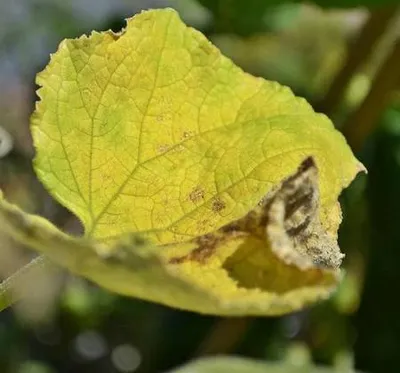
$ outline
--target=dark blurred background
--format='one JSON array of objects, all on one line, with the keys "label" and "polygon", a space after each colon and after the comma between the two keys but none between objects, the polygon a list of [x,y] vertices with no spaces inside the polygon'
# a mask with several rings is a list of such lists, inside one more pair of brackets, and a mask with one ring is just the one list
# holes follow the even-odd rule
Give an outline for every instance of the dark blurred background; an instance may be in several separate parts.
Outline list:
[{"label": "dark blurred background", "polygon": [[[344,358],[353,359],[357,369],[364,372],[399,372],[400,336],[400,0],[323,0],[312,2],[268,0],[17,0],[0,0],[0,188],[8,199],[28,211],[43,215],[68,233],[79,234],[80,228],[74,217],[52,199],[36,179],[31,162],[34,153],[29,128],[29,117],[36,101],[34,75],[44,67],[62,39],[76,37],[91,30],[122,29],[124,20],[142,9],[168,7],[178,9],[184,21],[205,33],[222,51],[248,72],[290,86],[295,93],[307,98],[318,111],[326,112],[345,135],[357,156],[369,170],[368,175],[361,175],[341,197],[344,219],[340,232],[341,247],[346,254],[344,280],[335,296],[328,301],[298,313],[276,318],[243,318],[225,319],[198,315],[111,294],[58,268],[38,278],[18,304],[0,314],[0,373],[160,372],[168,370],[198,356],[227,353],[267,360],[280,360],[294,342],[307,346],[315,363],[330,365]],[[4,279],[30,260],[34,255],[6,237],[0,237],[0,278]]]}]

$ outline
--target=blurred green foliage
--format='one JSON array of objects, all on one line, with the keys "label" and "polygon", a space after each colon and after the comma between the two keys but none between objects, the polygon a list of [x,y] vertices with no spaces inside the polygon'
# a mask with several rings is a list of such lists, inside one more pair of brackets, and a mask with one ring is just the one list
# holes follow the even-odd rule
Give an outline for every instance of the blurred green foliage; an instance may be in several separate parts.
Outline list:
[{"label": "blurred green foliage", "polygon": [[[249,0],[245,1],[239,0],[198,0],[201,4],[212,12],[213,18],[211,29],[214,32],[223,33],[232,33],[244,36],[248,36],[252,34],[269,30],[273,24],[270,19],[271,13],[274,14],[277,6],[281,6],[285,10],[284,17],[292,17],[298,8],[294,5],[303,3],[303,0],[294,0],[290,1],[284,0]],[[398,4],[398,0],[312,0],[313,3],[321,7],[329,9],[343,8],[348,9],[359,7],[379,8],[386,5],[393,5]]]}]

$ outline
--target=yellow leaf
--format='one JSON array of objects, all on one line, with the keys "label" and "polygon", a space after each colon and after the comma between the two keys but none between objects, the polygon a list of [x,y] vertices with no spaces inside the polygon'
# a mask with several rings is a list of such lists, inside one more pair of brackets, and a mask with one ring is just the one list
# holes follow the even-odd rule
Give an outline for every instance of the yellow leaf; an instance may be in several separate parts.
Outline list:
[{"label": "yellow leaf", "polygon": [[72,238],[62,233],[44,219],[26,214],[3,200],[0,204],[0,222],[13,237],[45,254],[54,261],[114,292],[162,303],[170,306],[208,314],[231,315],[275,315],[290,312],[310,303],[328,297],[338,282],[340,275],[338,270],[342,257],[335,240],[321,225],[318,212],[319,201],[316,166],[310,157],[302,165],[296,173],[282,182],[276,189],[268,194],[259,205],[243,217],[224,226],[216,231],[185,242],[158,246],[150,245],[136,235],[123,236],[111,245],[87,239]]},{"label": "yellow leaf", "polygon": [[293,172],[306,157],[312,155],[320,171],[321,202],[323,211],[330,211],[336,203],[339,193],[353,178],[359,167],[344,139],[325,116],[315,113],[304,99],[296,98],[287,87],[246,74],[229,60],[200,33],[186,26],[174,10],[169,9],[144,12],[128,20],[126,29],[117,35],[109,31],[62,42],[46,69],[38,75],[40,101],[32,118],[32,131],[37,152],[35,166],[38,176],[55,197],[83,221],[87,236],[103,239],[129,232],[144,232],[158,243],[178,242],[205,233],[242,216],[260,200],[274,185]]},{"label": "yellow leaf", "polygon": [[169,9],[144,12],[128,20],[126,29],[117,35],[109,31],[62,42],[46,69],[38,75],[40,101],[32,118],[32,131],[36,149],[35,168],[39,177],[52,194],[82,220],[86,234],[80,239],[69,237],[41,218],[27,215],[14,206],[0,201],[0,218],[2,226],[16,238],[63,266],[115,292],[202,313],[226,315],[269,315],[289,312],[326,297],[334,290],[340,278],[339,267],[342,257],[336,242],[337,229],[340,222],[339,194],[361,168],[341,134],[336,131],[327,117],[315,113],[305,100],[295,97],[287,87],[248,75],[226,58],[200,33],[184,25],[175,11]]}]

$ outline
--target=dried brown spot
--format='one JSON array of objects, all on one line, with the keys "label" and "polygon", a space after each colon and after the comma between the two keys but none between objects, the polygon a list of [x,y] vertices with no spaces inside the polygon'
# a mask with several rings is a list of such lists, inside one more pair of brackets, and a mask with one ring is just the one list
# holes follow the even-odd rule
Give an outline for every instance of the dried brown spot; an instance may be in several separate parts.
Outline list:
[{"label": "dried brown spot", "polygon": [[238,221],[234,221],[234,222],[228,224],[220,228],[221,232],[226,233],[232,233],[240,231],[243,231],[242,227]]},{"label": "dried brown spot", "polygon": [[[331,268],[338,268],[343,258],[335,238],[330,236],[323,227],[319,218],[319,206],[318,171],[313,158],[309,156],[300,166],[297,172],[283,181],[279,189],[271,198],[268,214],[269,223],[266,230],[272,248],[276,254],[294,261],[300,266],[300,262],[304,263],[304,268],[311,264]],[[296,255],[299,259],[294,259]]]},{"label": "dried brown spot", "polygon": [[195,261],[200,263],[205,264],[208,259],[216,252],[218,245],[219,247],[222,243],[240,235],[243,235],[243,232],[231,231],[233,232],[225,232],[221,229],[214,233],[206,234],[197,238],[192,241],[197,244],[197,247],[188,254],[180,257],[171,258],[169,261],[170,264],[179,264],[183,263],[187,261]]},{"label": "dried brown spot", "polygon": [[192,251],[191,255],[190,256],[190,260],[200,262],[198,263],[204,264],[208,258],[212,256],[212,255],[215,251],[215,246],[207,246],[203,247],[200,247]]},{"label": "dried brown spot", "polygon": [[196,187],[189,195],[189,199],[194,203],[196,203],[204,199],[204,194],[205,194],[204,190],[200,187]]},{"label": "dried brown spot", "polygon": [[187,255],[170,259],[169,263],[174,264],[180,264],[186,261],[196,261],[202,263],[204,263],[213,253],[219,240],[216,235],[212,234],[206,234],[195,239],[194,241],[198,246]]},{"label": "dried brown spot", "polygon": [[226,206],[225,202],[218,198],[219,199],[214,200],[212,204],[212,210],[215,212],[219,212],[223,210]]}]

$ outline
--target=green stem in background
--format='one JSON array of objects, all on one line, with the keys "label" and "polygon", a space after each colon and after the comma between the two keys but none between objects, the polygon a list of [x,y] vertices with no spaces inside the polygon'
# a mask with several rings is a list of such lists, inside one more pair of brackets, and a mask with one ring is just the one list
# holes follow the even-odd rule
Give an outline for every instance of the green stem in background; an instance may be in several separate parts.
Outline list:
[{"label": "green stem in background", "polygon": [[316,110],[331,115],[342,99],[349,83],[354,74],[365,61],[371,53],[377,41],[385,31],[392,19],[396,14],[396,8],[388,7],[379,10],[373,11],[361,29],[358,35],[352,44],[348,51],[348,55],[343,67],[334,79],[327,93],[321,102],[316,105]]},{"label": "green stem in background", "polygon": [[351,115],[347,119],[343,127],[343,132],[349,144],[355,151],[359,151],[370,133],[374,131],[378,124],[379,117],[386,106],[391,93],[397,88],[400,81],[400,40],[398,40],[377,73],[372,83],[371,89],[366,97],[357,110]]},{"label": "green stem in background", "polygon": [[210,332],[203,341],[196,352],[194,357],[227,353],[231,352],[243,338],[250,325],[254,319],[246,317],[241,317],[239,318],[223,318],[216,321]]}]

